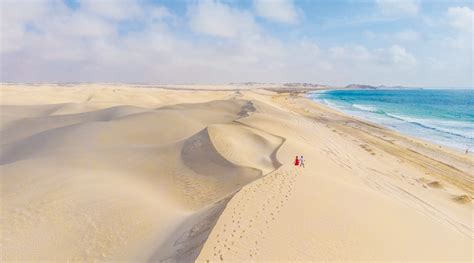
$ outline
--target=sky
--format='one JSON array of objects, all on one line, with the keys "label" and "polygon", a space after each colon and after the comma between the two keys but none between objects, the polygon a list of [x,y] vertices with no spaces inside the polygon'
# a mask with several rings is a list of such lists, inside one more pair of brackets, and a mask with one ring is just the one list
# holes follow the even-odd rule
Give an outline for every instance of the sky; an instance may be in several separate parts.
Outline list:
[{"label": "sky", "polygon": [[117,0],[0,0],[0,82],[33,82],[37,83],[92,82],[162,84],[256,82],[282,83],[301,82],[343,86],[353,83],[375,85],[399,85],[415,87],[473,87],[473,70],[474,50],[473,41],[474,9],[472,0],[241,0]]}]

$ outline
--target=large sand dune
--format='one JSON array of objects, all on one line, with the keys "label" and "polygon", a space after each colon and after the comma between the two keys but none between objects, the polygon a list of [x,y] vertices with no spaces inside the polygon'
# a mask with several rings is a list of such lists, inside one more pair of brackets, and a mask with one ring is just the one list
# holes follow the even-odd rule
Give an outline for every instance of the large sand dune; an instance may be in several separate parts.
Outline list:
[{"label": "large sand dune", "polygon": [[[188,90],[115,86],[67,86],[32,87],[2,86],[0,137],[1,141],[1,261],[94,261],[220,261],[415,260],[472,261],[473,157],[400,135],[346,116],[313,103],[302,97],[262,90],[201,90],[194,88]],[[292,162],[296,154],[305,154],[306,168],[293,167]]]},{"label": "large sand dune", "polygon": [[[2,225],[6,238],[3,250],[5,260],[131,259],[157,259],[195,257],[213,224],[230,196],[244,185],[274,170],[278,164],[272,155],[281,143],[280,139],[242,125],[235,121],[248,115],[250,101],[214,101],[200,104],[185,104],[149,109],[132,106],[119,106],[81,113],[57,113],[65,105],[23,106],[4,106],[2,112],[7,118],[2,129],[2,153],[1,157],[4,210]],[[247,146],[245,157],[238,152],[241,146]],[[179,249],[168,244],[180,243]]]}]

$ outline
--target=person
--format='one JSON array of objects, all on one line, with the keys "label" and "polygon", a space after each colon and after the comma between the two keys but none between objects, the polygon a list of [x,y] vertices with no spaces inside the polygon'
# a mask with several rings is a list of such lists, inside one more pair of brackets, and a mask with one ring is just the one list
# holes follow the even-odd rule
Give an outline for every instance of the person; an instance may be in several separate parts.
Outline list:
[{"label": "person", "polygon": [[299,160],[297,155],[294,162],[295,166],[299,166]]},{"label": "person", "polygon": [[299,166],[304,168],[304,158],[302,155],[299,160],[300,164],[301,165]]}]

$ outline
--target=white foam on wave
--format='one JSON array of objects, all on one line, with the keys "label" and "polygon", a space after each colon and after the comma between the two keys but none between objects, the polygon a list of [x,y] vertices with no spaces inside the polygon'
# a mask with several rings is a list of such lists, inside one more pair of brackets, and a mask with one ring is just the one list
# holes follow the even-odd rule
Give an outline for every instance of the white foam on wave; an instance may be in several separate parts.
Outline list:
[{"label": "white foam on wave", "polygon": [[326,99],[323,99],[323,103],[333,108],[337,109],[341,109],[344,107],[341,107],[341,106]]},{"label": "white foam on wave", "polygon": [[382,110],[373,105],[361,104],[354,104],[344,105],[322,97],[315,100],[353,116],[359,117],[386,127],[391,128],[400,132],[417,137],[426,139],[435,143],[463,150],[474,147],[474,122],[456,120],[452,120],[429,118],[410,116],[388,112]]},{"label": "white foam on wave", "polygon": [[323,94],[327,92],[327,90],[319,90],[317,91],[313,91],[308,94],[309,97],[313,99],[317,99],[323,95]]},{"label": "white foam on wave", "polygon": [[364,111],[377,112],[378,109],[375,106],[371,105],[355,104],[353,104],[352,107],[359,109]]},{"label": "white foam on wave", "polygon": [[438,144],[443,145],[462,150],[474,147],[473,130],[474,132],[474,124],[466,122],[456,121],[451,121],[413,118],[391,114],[381,114],[365,111],[345,111],[350,114],[384,126],[406,134],[428,140]]},{"label": "white foam on wave", "polygon": [[386,113],[387,116],[403,121],[408,122],[419,125],[423,127],[436,130],[450,134],[459,136],[464,137],[470,139],[474,139],[474,123],[466,122],[462,121],[446,120],[435,119],[421,118],[410,117],[406,116],[393,114],[389,113]]}]

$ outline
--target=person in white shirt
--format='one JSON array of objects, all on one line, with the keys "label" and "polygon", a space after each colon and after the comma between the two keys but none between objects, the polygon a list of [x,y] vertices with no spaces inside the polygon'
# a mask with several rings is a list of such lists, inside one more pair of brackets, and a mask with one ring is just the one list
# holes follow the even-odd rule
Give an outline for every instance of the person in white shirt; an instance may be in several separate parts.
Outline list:
[{"label": "person in white shirt", "polygon": [[300,167],[304,167],[302,168],[306,167],[304,165],[304,158],[305,157],[301,156],[299,161],[300,165],[299,163]]}]

